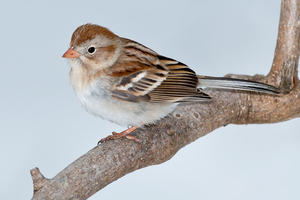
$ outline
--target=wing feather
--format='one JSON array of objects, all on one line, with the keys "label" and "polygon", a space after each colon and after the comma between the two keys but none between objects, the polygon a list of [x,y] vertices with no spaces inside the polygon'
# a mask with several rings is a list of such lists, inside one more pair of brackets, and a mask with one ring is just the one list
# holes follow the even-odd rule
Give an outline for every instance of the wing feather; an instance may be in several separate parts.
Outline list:
[{"label": "wing feather", "polygon": [[194,71],[192,70],[186,65],[173,59],[162,56],[142,45],[133,41],[127,39],[123,39],[124,48],[124,52],[120,57],[121,62],[117,61],[112,67],[110,75],[114,77],[120,77],[120,82],[115,86],[115,90],[112,95],[116,98],[124,101],[133,102],[145,101],[154,103],[169,102],[189,102],[206,101],[211,99],[208,95],[197,89],[198,79]]}]

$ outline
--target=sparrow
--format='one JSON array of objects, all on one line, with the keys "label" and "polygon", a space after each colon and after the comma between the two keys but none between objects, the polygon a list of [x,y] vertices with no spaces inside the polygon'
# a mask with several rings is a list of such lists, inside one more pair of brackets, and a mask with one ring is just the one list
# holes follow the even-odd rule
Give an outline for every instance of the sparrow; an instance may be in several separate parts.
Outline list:
[{"label": "sparrow", "polygon": [[118,36],[106,28],[95,24],[88,23],[77,28],[72,35],[69,49],[63,54],[63,58],[67,58],[71,67],[70,74],[70,82],[81,105],[87,112],[120,125],[130,127],[126,130],[120,133],[115,133],[99,141],[100,143],[113,139],[124,137],[138,141],[140,140],[128,134],[143,125],[152,124],[170,114],[176,107],[179,103],[190,102],[206,102],[211,100],[210,96],[202,92],[201,89],[207,87],[252,91],[273,94],[279,94],[280,90],[273,86],[252,81],[221,77],[217,77],[199,76],[185,64],[174,59],[163,56],[157,53],[151,49],[135,41]]}]

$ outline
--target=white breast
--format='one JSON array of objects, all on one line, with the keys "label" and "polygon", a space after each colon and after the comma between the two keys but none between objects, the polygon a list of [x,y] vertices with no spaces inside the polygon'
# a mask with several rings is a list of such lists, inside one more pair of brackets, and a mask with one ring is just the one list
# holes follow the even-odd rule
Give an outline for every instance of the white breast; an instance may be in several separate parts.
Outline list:
[{"label": "white breast", "polygon": [[153,123],[157,120],[164,117],[170,113],[174,110],[177,104],[171,103],[152,103],[144,102],[134,103],[122,101],[116,99],[110,95],[109,88],[109,80],[105,79],[99,79],[83,90],[79,90],[75,91],[81,105],[90,113],[94,115],[118,124],[124,126],[139,126],[143,124],[149,124]]}]

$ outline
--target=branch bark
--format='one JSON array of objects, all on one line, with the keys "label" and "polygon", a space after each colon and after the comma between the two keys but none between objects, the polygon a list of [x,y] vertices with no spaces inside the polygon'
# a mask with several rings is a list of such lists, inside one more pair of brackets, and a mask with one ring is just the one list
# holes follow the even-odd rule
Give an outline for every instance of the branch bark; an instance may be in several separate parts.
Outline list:
[{"label": "branch bark", "polygon": [[203,104],[185,104],[181,105],[169,116],[161,120],[157,124],[138,129],[131,134],[140,139],[141,144],[125,139],[110,141],[94,148],[79,158],[54,177],[51,179],[46,179],[37,168],[31,170],[34,186],[34,195],[32,199],[86,199],[109,184],[127,174],[141,168],[162,163],[172,158],[178,150],[199,138],[222,126],[232,123],[237,124],[264,123],[275,123],[284,121],[299,117],[300,113],[300,89],[298,75],[300,20],[300,0],[282,0],[278,37],[273,64],[269,73],[266,77],[257,75],[252,77],[246,76],[228,75],[228,76],[254,80],[271,84],[280,87],[284,94],[276,96],[247,92],[228,91],[212,89],[206,89],[205,92],[212,96],[214,102]]}]

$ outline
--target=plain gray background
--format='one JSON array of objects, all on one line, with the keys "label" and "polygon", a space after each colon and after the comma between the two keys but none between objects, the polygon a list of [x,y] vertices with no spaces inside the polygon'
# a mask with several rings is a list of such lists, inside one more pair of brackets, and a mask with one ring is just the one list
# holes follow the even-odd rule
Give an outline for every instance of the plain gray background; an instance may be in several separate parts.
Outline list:
[{"label": "plain gray background", "polygon": [[[236,0],[166,1],[136,1],[132,0],[122,1],[51,1],[2,1],[0,8],[0,42],[1,46],[0,77],[1,92],[0,105],[0,137],[1,159],[0,200],[31,199],[33,190],[29,170],[38,166],[46,178],[52,178],[69,164],[95,146],[98,140],[115,131],[120,131],[125,128],[97,118],[85,112],[79,105],[69,82],[69,67],[66,60],[61,57],[68,48],[72,32],[79,26],[88,22],[100,24],[108,28],[118,35],[135,40],[153,49],[159,53],[186,63],[198,73],[203,75],[220,76],[230,73],[253,75],[257,73],[266,75],[272,63],[277,34],[280,9],[280,0],[256,0],[240,1]],[[169,161],[163,164],[142,169],[128,175],[109,185],[89,199],[176,199],[235,200],[290,199],[300,199],[300,165],[299,156],[300,150],[299,119],[294,119],[283,123],[263,125],[229,125],[213,132],[182,149]]]}]

